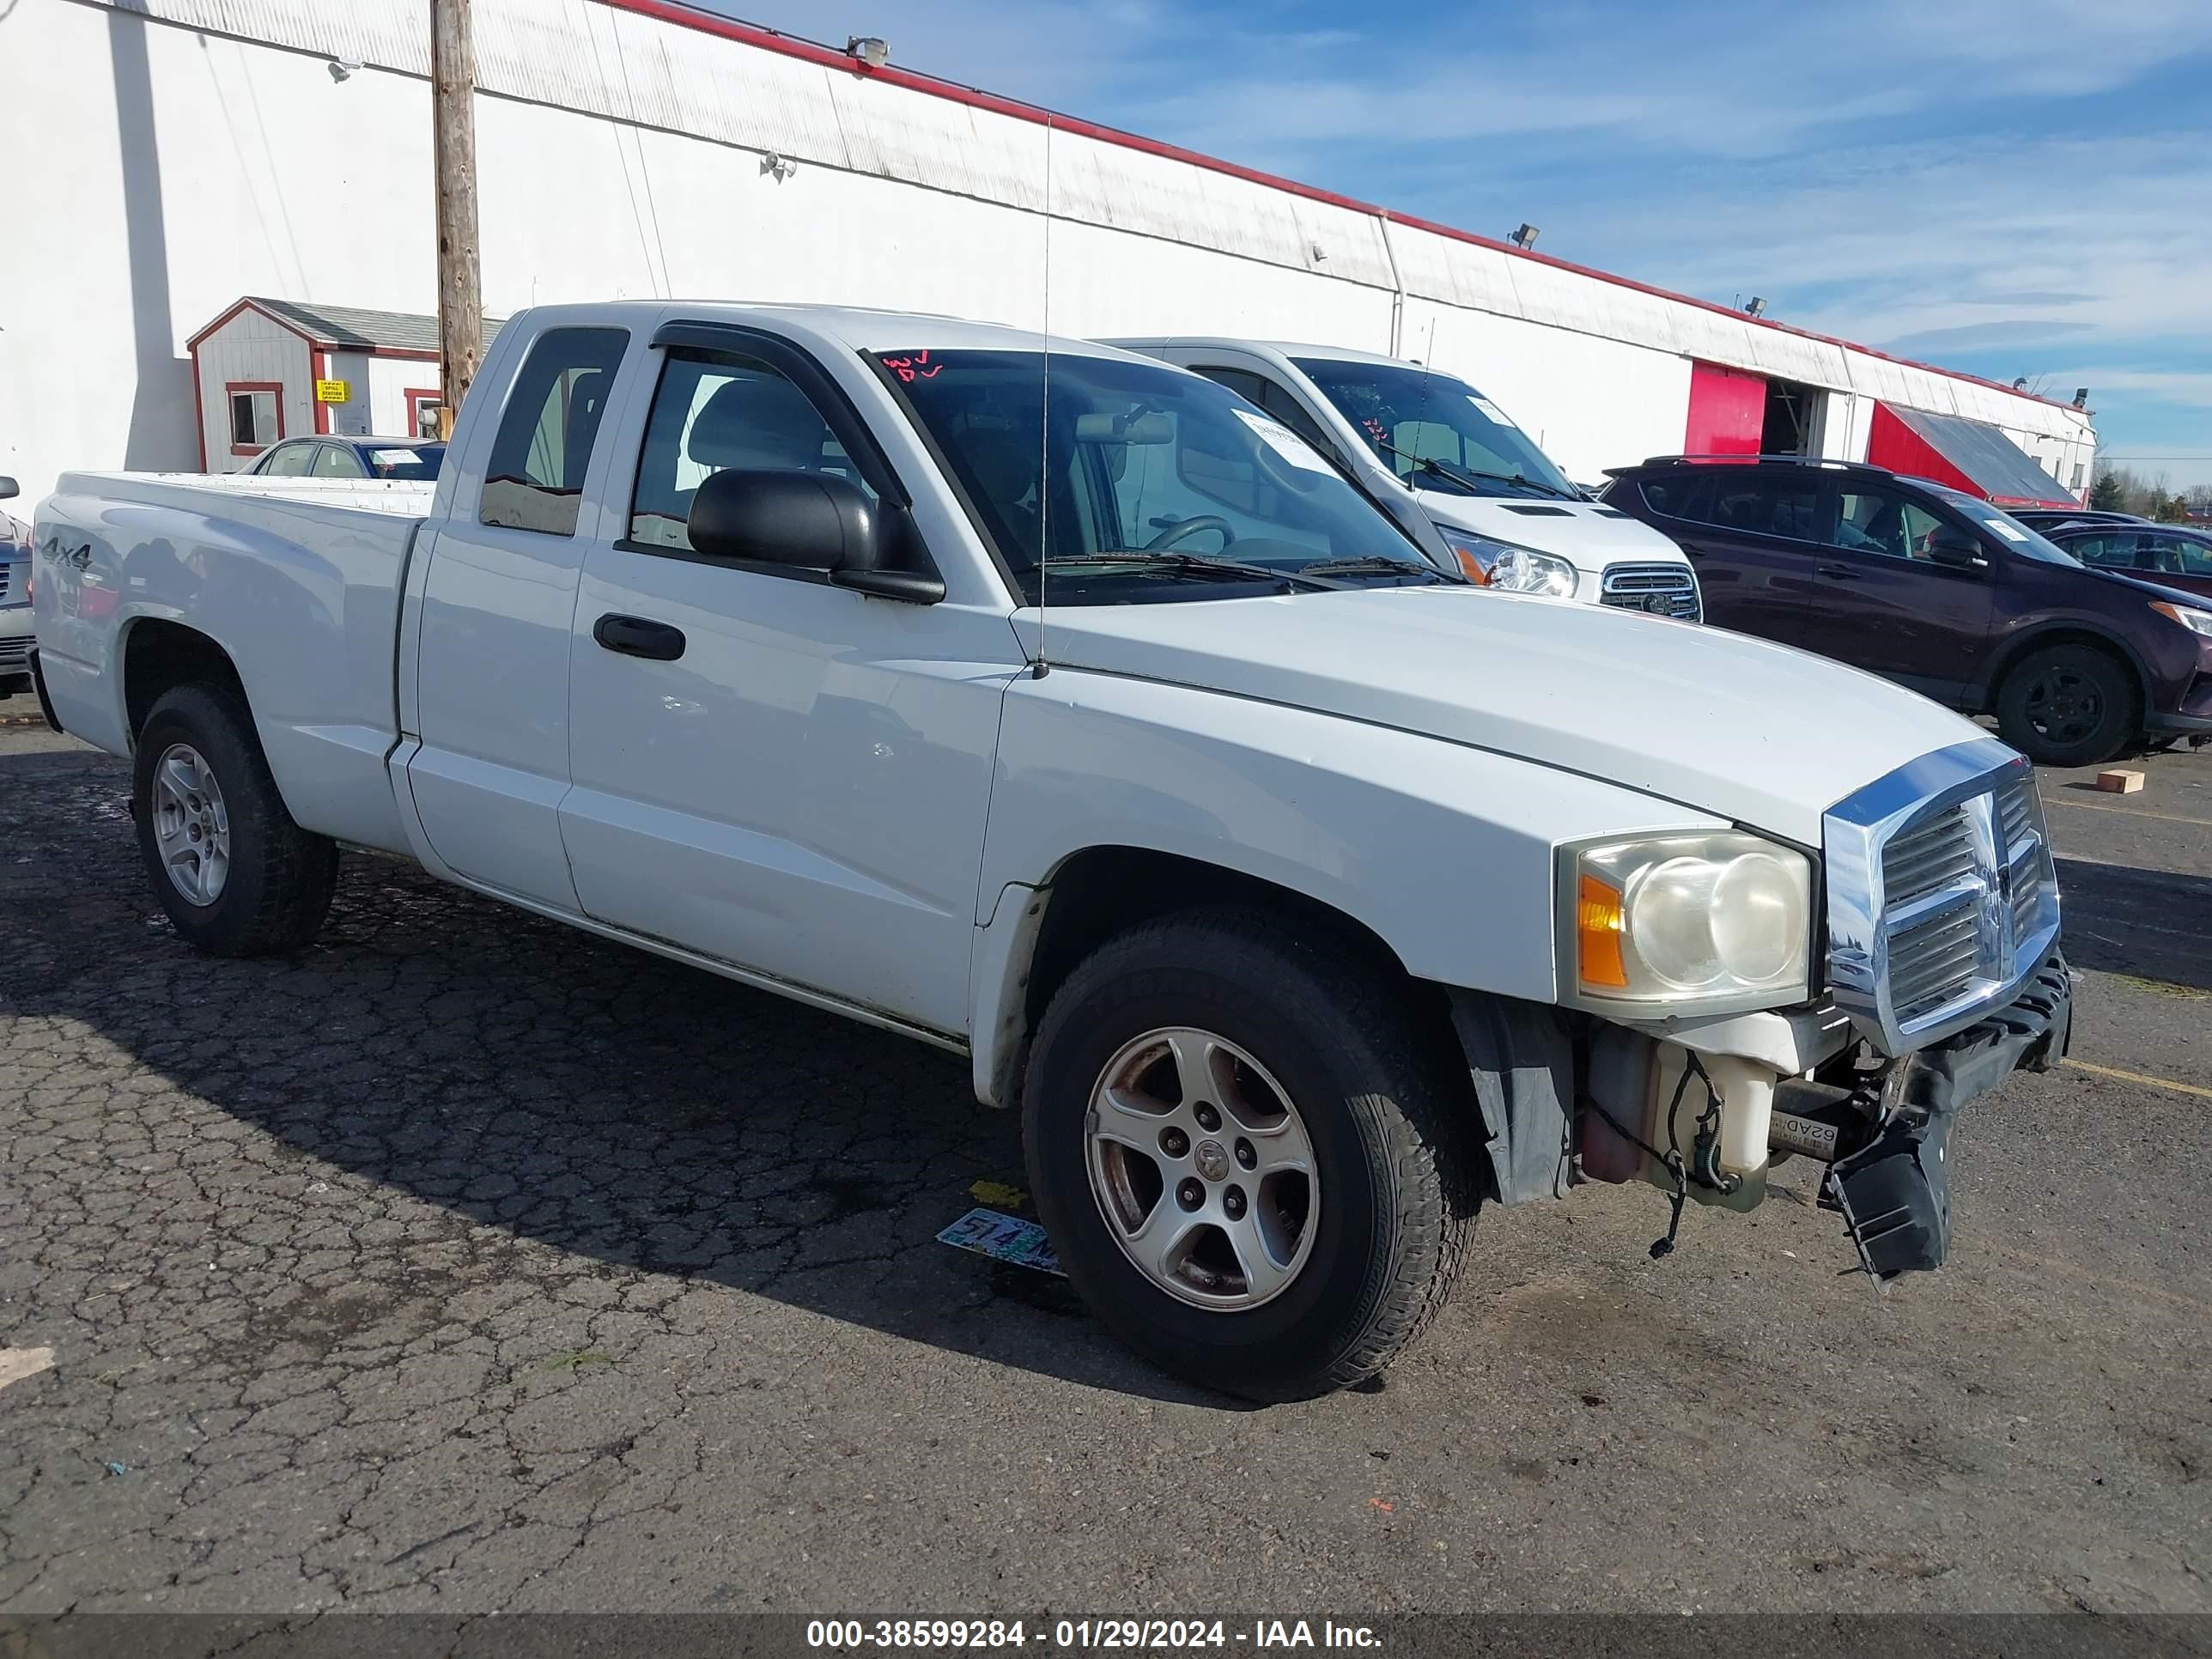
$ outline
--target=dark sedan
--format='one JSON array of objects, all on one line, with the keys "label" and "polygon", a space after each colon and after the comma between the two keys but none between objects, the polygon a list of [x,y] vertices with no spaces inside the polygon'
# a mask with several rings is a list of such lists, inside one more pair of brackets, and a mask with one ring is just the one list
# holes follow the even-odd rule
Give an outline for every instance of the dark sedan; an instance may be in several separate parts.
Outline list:
[{"label": "dark sedan", "polygon": [[446,447],[442,442],[411,439],[350,435],[305,437],[280,441],[263,453],[246,471],[252,475],[326,478],[429,481],[437,478]]},{"label": "dark sedan", "polygon": [[2184,525],[2164,525],[2139,520],[2130,522],[2073,520],[2043,528],[2045,537],[2089,568],[2124,573],[2166,587],[2212,597],[2212,531]]}]

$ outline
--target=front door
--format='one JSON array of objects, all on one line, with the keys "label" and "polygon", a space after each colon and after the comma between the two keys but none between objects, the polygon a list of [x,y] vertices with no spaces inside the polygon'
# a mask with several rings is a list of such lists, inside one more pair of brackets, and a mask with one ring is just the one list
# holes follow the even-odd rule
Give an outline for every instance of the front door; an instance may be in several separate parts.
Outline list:
[{"label": "front door", "polygon": [[1893,486],[1839,478],[1823,515],[1828,543],[1816,565],[1818,580],[1810,611],[1815,631],[1831,629],[1849,646],[1829,653],[1944,702],[1958,705],[1977,681],[1988,644],[1991,602],[1987,568],[1960,568],[1935,562],[1929,545],[1938,530],[1957,527],[1920,501]]},{"label": "front door", "polygon": [[574,619],[569,674],[573,787],[560,810],[562,835],[582,907],[589,915],[802,988],[813,988],[945,1033],[964,1033],[980,857],[1002,692],[1021,663],[1006,612],[870,599],[803,573],[696,553],[684,529],[690,498],[702,479],[726,467],[797,469],[844,476],[878,499],[896,490],[822,371],[786,343],[756,338],[745,351],[669,350],[660,368],[622,538],[588,551]]}]

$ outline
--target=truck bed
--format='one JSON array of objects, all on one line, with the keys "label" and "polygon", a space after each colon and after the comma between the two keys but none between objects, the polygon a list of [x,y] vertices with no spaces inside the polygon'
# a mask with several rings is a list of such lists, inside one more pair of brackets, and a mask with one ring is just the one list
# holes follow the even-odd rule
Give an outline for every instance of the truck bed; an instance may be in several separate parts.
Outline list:
[{"label": "truck bed", "polygon": [[433,483],[118,473],[65,473],[40,511],[37,533],[52,561],[54,594],[40,592],[40,664],[59,719],[70,732],[119,755],[131,752],[125,662],[135,636],[152,641],[165,620],[188,623],[223,647],[243,682],[272,774],[303,826],[349,841],[402,851],[407,846],[384,766],[398,735],[395,675],[400,597],[408,557],[438,486]]}]

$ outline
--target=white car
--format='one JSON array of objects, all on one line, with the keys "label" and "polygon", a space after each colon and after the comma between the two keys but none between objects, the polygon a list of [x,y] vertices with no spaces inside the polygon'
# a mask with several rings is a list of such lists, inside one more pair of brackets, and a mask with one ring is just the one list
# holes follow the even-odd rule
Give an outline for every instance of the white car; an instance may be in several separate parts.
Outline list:
[{"label": "white car", "polygon": [[153,887],[184,939],[221,957],[300,951],[320,927],[343,842],[382,850],[513,905],[963,1054],[980,1100],[1021,1110],[1032,1193],[1061,1265],[1106,1325],[1169,1369],[1255,1398],[1304,1395],[1370,1376],[1425,1327],[1464,1259],[1475,1210],[1642,1176],[1681,1203],[1755,1206],[1775,1149],[1816,1157],[1865,1270],[1883,1275],[1940,1263],[1949,1232],[1945,1132],[1962,1103],[2063,1053],[2070,1015],[2053,867],[2025,761],[1958,716],[1876,678],[1765,641],[1604,609],[1480,590],[1437,571],[1356,489],[1252,405],[1192,374],[1105,348],[937,317],[668,301],[544,307],[509,321],[484,359],[436,484],[68,474],[38,513],[38,665],[61,726],[135,764],[136,830]]},{"label": "white car", "polygon": [[1402,524],[1431,520],[1462,568],[1476,582],[1498,588],[1553,595],[1692,621],[1701,617],[1700,595],[1693,570],[1680,549],[1661,532],[1597,501],[1565,475],[1498,406],[1458,377],[1395,359],[1342,348],[1203,337],[1116,339],[1109,343],[1185,367],[1236,391],[1293,430]]}]

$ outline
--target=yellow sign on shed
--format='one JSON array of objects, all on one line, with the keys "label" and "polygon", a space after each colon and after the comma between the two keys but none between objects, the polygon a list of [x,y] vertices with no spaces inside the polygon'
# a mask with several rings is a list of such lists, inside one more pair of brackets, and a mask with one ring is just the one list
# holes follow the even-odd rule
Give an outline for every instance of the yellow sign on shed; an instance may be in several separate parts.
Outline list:
[{"label": "yellow sign on shed", "polygon": [[340,380],[319,379],[314,382],[314,395],[316,402],[331,404],[343,404],[351,400],[350,382]]}]

